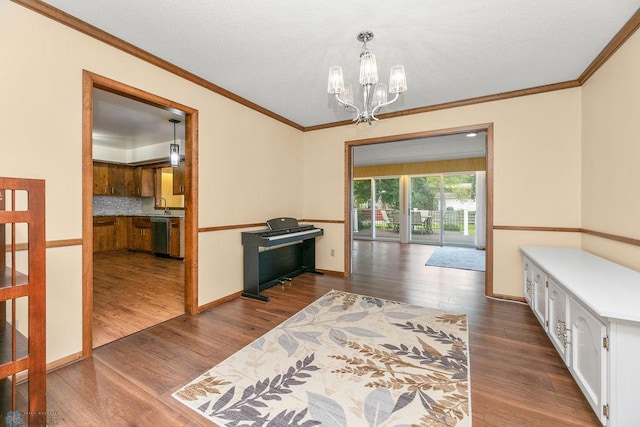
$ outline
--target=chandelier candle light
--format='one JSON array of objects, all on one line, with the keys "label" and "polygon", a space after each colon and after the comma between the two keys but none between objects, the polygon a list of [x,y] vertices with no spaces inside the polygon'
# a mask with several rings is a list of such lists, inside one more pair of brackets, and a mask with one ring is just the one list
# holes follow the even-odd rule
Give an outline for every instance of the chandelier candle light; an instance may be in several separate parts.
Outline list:
[{"label": "chandelier candle light", "polygon": [[341,66],[332,66],[329,70],[328,86],[327,91],[335,96],[338,103],[346,108],[355,110],[357,116],[352,120],[357,124],[364,122],[371,123],[380,120],[374,116],[378,110],[396,101],[401,93],[407,90],[406,78],[403,64],[391,67],[388,92],[396,95],[387,102],[387,86],[383,83],[378,83],[378,75],[375,56],[368,51],[367,42],[373,39],[374,35],[372,31],[361,31],[356,38],[363,43],[360,59],[360,73],[359,82],[363,89],[363,107],[362,111],[354,105],[352,88],[349,84],[345,85]]}]

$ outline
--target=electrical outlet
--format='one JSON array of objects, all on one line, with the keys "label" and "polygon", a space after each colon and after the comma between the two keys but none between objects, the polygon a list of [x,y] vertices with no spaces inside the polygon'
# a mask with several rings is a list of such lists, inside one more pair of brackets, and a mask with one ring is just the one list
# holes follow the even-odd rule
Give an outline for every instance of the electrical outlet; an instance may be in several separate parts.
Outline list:
[{"label": "electrical outlet", "polygon": [[335,255],[335,249],[331,249],[330,253],[331,251],[331,256],[334,257]]}]

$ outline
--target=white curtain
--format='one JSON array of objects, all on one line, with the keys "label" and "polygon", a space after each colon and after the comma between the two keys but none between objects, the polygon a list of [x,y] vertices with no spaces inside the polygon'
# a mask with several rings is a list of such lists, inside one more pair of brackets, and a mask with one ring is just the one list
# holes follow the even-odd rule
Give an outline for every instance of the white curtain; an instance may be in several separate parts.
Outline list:
[{"label": "white curtain", "polygon": [[476,227],[475,232],[475,247],[481,249],[485,249],[486,243],[486,171],[476,171],[476,212],[475,223]]}]

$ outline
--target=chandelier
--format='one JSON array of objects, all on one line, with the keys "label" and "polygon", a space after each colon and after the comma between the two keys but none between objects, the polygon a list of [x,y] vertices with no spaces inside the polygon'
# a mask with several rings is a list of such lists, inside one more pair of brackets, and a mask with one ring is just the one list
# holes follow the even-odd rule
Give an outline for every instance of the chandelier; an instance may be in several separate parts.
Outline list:
[{"label": "chandelier", "polygon": [[354,103],[353,92],[350,84],[345,85],[341,66],[332,66],[329,70],[327,93],[334,95],[338,103],[347,109],[355,111],[356,115],[353,121],[357,124],[364,122],[371,123],[380,120],[374,116],[381,108],[395,102],[401,93],[407,90],[406,76],[403,65],[396,65],[391,68],[390,73],[388,92],[395,95],[392,100],[387,101],[387,85],[378,82],[378,75],[375,56],[368,51],[367,44],[375,35],[370,31],[362,31],[357,36],[357,40],[363,43],[360,59],[360,69],[359,82],[363,89],[363,107],[361,111]]}]

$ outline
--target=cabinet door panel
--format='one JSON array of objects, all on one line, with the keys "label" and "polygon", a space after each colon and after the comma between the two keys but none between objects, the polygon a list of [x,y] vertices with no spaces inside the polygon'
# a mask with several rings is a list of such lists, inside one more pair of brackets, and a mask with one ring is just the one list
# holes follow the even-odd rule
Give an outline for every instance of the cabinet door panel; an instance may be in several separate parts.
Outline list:
[{"label": "cabinet door panel", "polygon": [[112,251],[116,249],[116,219],[113,217],[100,217],[98,218],[94,218],[93,223],[93,253]]},{"label": "cabinet door panel", "polygon": [[155,169],[149,168],[141,168],[140,185],[140,196],[145,197],[154,197],[155,173]]},{"label": "cabinet door panel", "polygon": [[570,370],[596,414],[603,422],[607,420],[603,415],[603,406],[605,398],[606,382],[606,356],[603,345],[603,339],[606,335],[606,326],[579,303],[572,300],[570,306],[571,332],[572,349]]},{"label": "cabinet door panel", "polygon": [[151,252],[152,248],[151,229],[151,223],[149,217],[132,217],[130,222],[129,249],[136,251],[140,251]]},{"label": "cabinet door panel", "polygon": [[185,165],[184,160],[181,160],[179,167],[173,168],[173,194],[178,195],[185,194]]},{"label": "cabinet door panel", "polygon": [[93,195],[110,195],[109,178],[109,170],[108,165],[99,163],[93,163]]},{"label": "cabinet door panel", "polygon": [[115,249],[120,250],[127,249],[128,245],[128,230],[129,232],[128,218],[124,217],[117,217],[115,221],[115,227],[116,225],[115,232],[116,238]]},{"label": "cabinet door panel", "polygon": [[534,312],[540,323],[546,328],[547,314],[547,305],[548,301],[547,292],[547,274],[535,266],[533,268],[533,284],[534,282],[533,291],[533,304]]},{"label": "cabinet door panel", "polygon": [[554,346],[565,363],[569,366],[569,360],[570,354],[567,350],[568,344],[566,340],[567,334],[566,332],[569,326],[568,321],[568,298],[566,292],[550,278],[548,278],[548,330],[548,334]]},{"label": "cabinet door panel", "polygon": [[133,184],[133,169],[127,166],[111,164],[109,167],[109,182],[111,189],[111,195],[116,196],[128,196],[133,195],[134,191]]},{"label": "cabinet door panel", "polygon": [[170,256],[177,258],[179,258],[181,254],[180,241],[181,236],[180,235],[180,219],[172,219],[170,225]]},{"label": "cabinet door panel", "polygon": [[523,282],[523,291],[526,302],[533,308],[533,296],[534,292],[533,287],[533,264],[528,258],[524,257],[523,260],[524,267]]},{"label": "cabinet door panel", "polygon": [[146,252],[152,252],[152,246],[151,227],[146,228],[146,227],[142,229],[142,245],[141,250],[145,251]]}]

